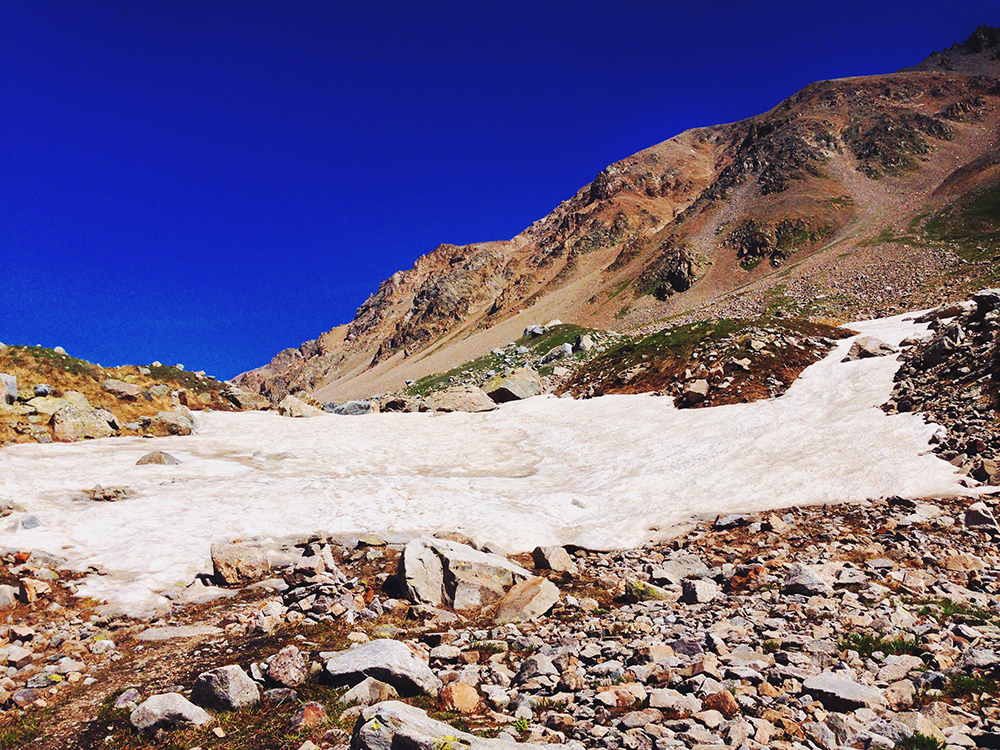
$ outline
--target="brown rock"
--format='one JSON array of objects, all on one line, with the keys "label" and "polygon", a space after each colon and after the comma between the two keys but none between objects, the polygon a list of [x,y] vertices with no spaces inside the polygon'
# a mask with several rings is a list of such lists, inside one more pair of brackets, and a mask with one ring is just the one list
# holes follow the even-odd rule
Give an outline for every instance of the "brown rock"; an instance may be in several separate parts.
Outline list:
[{"label": "brown rock", "polygon": [[470,713],[476,710],[480,701],[478,693],[475,688],[460,682],[454,682],[445,686],[440,693],[442,704],[445,710],[454,711],[461,713]]},{"label": "brown rock", "polygon": [[25,603],[33,603],[40,597],[50,593],[51,587],[47,582],[31,578],[23,578],[19,582],[18,598]]},{"label": "brown rock", "polygon": [[327,712],[321,703],[311,701],[304,704],[300,710],[294,715],[290,722],[291,730],[296,731],[305,728],[315,726],[324,723],[327,719]]},{"label": "brown rock", "polygon": [[293,645],[288,645],[281,649],[269,662],[267,674],[270,679],[285,687],[295,687],[303,683],[306,677],[306,662],[302,653]]},{"label": "brown rock", "polygon": [[263,551],[257,548],[242,544],[231,543],[211,544],[211,555],[216,579],[231,585],[263,579],[270,570],[270,565]]},{"label": "brown rock", "polygon": [[514,585],[500,600],[497,606],[496,623],[502,623],[530,620],[546,613],[559,599],[559,589],[552,582],[540,577],[533,577]]},{"label": "brown rock", "polygon": [[740,713],[740,707],[733,694],[726,690],[725,690],[706,696],[702,701],[704,709],[709,710],[716,710],[728,719],[731,719]]}]

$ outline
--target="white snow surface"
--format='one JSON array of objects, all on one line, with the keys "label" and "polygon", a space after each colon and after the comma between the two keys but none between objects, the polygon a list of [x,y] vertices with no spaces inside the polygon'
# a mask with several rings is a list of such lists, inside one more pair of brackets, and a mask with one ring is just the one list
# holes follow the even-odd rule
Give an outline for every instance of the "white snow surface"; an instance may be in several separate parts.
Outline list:
[{"label": "white snow surface", "polygon": [[[68,558],[73,568],[100,565],[107,574],[90,576],[78,591],[134,610],[166,602],[158,595],[211,570],[209,547],[214,540],[299,538],[320,529],[344,537],[371,532],[404,537],[450,529],[516,551],[567,542],[595,549],[625,548],[669,535],[670,529],[698,514],[719,514],[900,495],[911,498],[968,494],[953,466],[929,453],[929,438],[939,428],[915,414],[886,415],[877,407],[888,399],[898,362],[894,356],[842,363],[851,338],[810,368],[778,399],[704,409],[676,410],[668,397],[609,396],[583,401],[539,396],[483,414],[400,414],[292,419],[269,413],[198,413],[196,434],[188,437],[107,439],[68,444],[18,445],[0,449],[0,498],[22,503],[44,526],[29,530],[14,530],[21,513],[3,521],[0,547],[45,550]],[[851,328],[894,344],[925,329],[899,317],[851,324]],[[129,486],[135,495],[116,504],[81,500],[81,490],[95,486]],[[139,457],[158,448],[182,460],[178,466],[134,465]],[[266,460],[286,450],[297,458]]]}]

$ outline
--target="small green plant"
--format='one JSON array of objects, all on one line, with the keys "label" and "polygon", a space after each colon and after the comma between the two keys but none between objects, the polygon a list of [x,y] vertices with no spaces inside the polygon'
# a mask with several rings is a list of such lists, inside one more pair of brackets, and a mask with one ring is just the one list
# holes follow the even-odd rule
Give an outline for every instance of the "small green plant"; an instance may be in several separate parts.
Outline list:
[{"label": "small green plant", "polygon": [[957,602],[947,599],[927,600],[918,611],[920,615],[933,618],[939,622],[955,622],[975,626],[988,624],[996,620],[996,615],[988,610],[972,605]]},{"label": "small green plant", "polygon": [[513,724],[513,728],[519,733],[525,733],[529,731],[530,724],[527,718],[523,717],[518,717]]},{"label": "small green plant", "polygon": [[761,646],[762,652],[766,654],[771,654],[776,652],[780,650],[781,644],[778,640],[770,639],[763,642]]},{"label": "small green plant", "polygon": [[895,746],[895,750],[943,750],[946,746],[944,742],[934,737],[917,732],[896,742]]}]

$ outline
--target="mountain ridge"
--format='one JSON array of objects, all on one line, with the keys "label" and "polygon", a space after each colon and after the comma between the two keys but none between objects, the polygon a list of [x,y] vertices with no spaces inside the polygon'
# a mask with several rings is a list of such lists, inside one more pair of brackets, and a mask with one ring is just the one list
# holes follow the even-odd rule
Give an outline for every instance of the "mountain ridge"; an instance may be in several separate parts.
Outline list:
[{"label": "mountain ridge", "polygon": [[548,214],[511,239],[458,246],[443,244],[388,279],[360,306],[353,321],[277,355],[268,365],[238,376],[237,382],[274,400],[303,389],[321,400],[336,400],[398,389],[405,380],[444,370],[516,338],[523,326],[556,317],[596,327],[620,328],[651,325],[669,318],[718,314],[755,314],[769,295],[792,298],[799,313],[834,319],[893,311],[894,301],[974,283],[990,269],[969,265],[958,246],[929,235],[917,217],[933,217],[950,203],[995,184],[1000,83],[999,30],[981,26],[968,40],[898,73],[815,82],[764,113],[734,123],[691,129],[612,164]]}]

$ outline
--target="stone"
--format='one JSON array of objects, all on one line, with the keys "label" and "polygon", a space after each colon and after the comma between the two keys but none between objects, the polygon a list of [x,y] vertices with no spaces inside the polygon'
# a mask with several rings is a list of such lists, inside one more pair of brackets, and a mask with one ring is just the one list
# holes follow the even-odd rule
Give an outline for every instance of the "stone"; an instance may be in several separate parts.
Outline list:
[{"label": "stone", "polygon": [[980,501],[972,504],[967,508],[964,514],[964,523],[966,527],[976,529],[981,529],[993,532],[1000,531],[997,521],[991,509],[984,503]]},{"label": "stone", "polygon": [[857,336],[852,344],[846,356],[842,361],[847,362],[870,358],[885,356],[896,352],[895,348],[876,338],[871,336]]},{"label": "stone", "polygon": [[735,696],[727,690],[723,690],[707,695],[702,701],[703,709],[717,711],[728,720],[741,713],[741,710]]},{"label": "stone", "polygon": [[876,676],[879,681],[894,683],[899,681],[906,677],[911,671],[925,667],[923,660],[917,656],[907,655],[890,655],[884,661]]},{"label": "stone", "polygon": [[221,710],[235,710],[257,704],[260,700],[260,689],[238,665],[227,665],[203,673],[198,676],[192,691],[192,701],[200,705]]},{"label": "stone", "polygon": [[146,454],[137,461],[135,465],[177,465],[181,463],[177,458],[168,453],[157,450]]},{"label": "stone", "polygon": [[670,718],[683,718],[702,711],[702,701],[692,695],[684,695],[672,689],[651,690],[648,697],[650,707],[659,709]]},{"label": "stone", "polygon": [[266,578],[270,570],[270,564],[265,554],[261,549],[244,544],[228,543],[217,543],[210,546],[214,572],[214,577],[219,581],[229,585],[237,585]]},{"label": "stone", "polygon": [[448,683],[441,691],[440,698],[443,709],[447,711],[455,711],[459,713],[472,713],[478,708],[480,701],[479,695],[476,689],[461,682]]},{"label": "stone", "polygon": [[721,594],[721,590],[719,586],[711,580],[701,579],[684,579],[682,582],[682,590],[681,601],[690,604],[697,604],[710,602],[716,599]]},{"label": "stone", "polygon": [[327,720],[327,712],[322,704],[314,701],[311,701],[304,704],[296,714],[290,719],[290,726],[293,731],[297,731],[322,724]]},{"label": "stone", "polygon": [[347,416],[356,416],[374,413],[378,410],[371,401],[349,401],[335,407],[332,411],[333,414]]},{"label": "stone", "polygon": [[566,572],[575,573],[579,570],[572,558],[564,547],[558,546],[556,547],[537,547],[533,550],[532,555],[533,561],[536,569],[545,569],[560,572]]},{"label": "stone", "polygon": [[695,404],[699,403],[707,398],[710,388],[708,381],[704,379],[697,379],[690,383],[684,388],[683,395],[684,401],[689,404]]},{"label": "stone", "polygon": [[540,394],[543,390],[542,382],[537,372],[530,368],[518,368],[505,377],[499,378],[487,385],[485,389],[491,399],[497,403],[504,403],[529,398]]},{"label": "stone", "polygon": [[143,630],[136,637],[138,641],[156,642],[177,639],[219,635],[224,632],[221,628],[210,626],[168,626],[164,627],[153,627]]},{"label": "stone", "polygon": [[283,648],[268,662],[267,675],[269,679],[276,683],[289,688],[301,685],[307,677],[307,666],[305,658],[296,646],[288,645]]},{"label": "stone", "polygon": [[159,413],[149,421],[149,432],[155,436],[184,436],[192,434],[193,430],[193,422],[191,418],[181,413],[164,411]]},{"label": "stone", "polygon": [[270,407],[270,403],[264,396],[228,382],[226,395],[232,401],[241,409],[246,410],[262,410]]},{"label": "stone", "polygon": [[551,609],[559,599],[559,590],[556,585],[544,578],[538,577],[533,577],[517,583],[499,600],[494,620],[499,624],[528,621],[543,615]]},{"label": "stone", "polygon": [[13,607],[15,605],[18,589],[9,585],[0,585],[0,609],[5,609]]},{"label": "stone", "polygon": [[354,750],[393,750],[404,748],[408,750],[488,750],[536,750],[555,745],[521,743],[509,738],[482,738],[460,731],[445,723],[430,718],[425,711],[398,701],[387,701],[363,710],[354,728],[350,746]]},{"label": "stone", "polygon": [[379,680],[368,677],[349,690],[340,698],[340,702],[346,705],[356,704],[365,705],[371,705],[388,700],[392,700],[399,697],[398,691],[392,686]]},{"label": "stone", "polygon": [[805,679],[803,689],[822,703],[827,710],[838,712],[849,712],[861,708],[868,708],[872,709],[884,707],[886,702],[882,692],[876,688],[863,685],[848,677],[830,672],[826,672]]},{"label": "stone", "polygon": [[595,347],[595,343],[590,334],[582,334],[577,337],[573,347],[574,352],[589,352]]},{"label": "stone", "polygon": [[51,587],[47,582],[33,578],[24,578],[19,580],[18,599],[23,602],[29,604],[34,603],[38,598],[46,595],[51,592]]},{"label": "stone", "polygon": [[168,730],[184,726],[201,726],[212,722],[212,718],[205,710],[192,703],[178,693],[172,692],[152,696],[131,712],[129,719],[131,724],[140,732],[151,733],[161,729]]},{"label": "stone", "polygon": [[353,686],[370,677],[393,686],[402,695],[426,694],[437,697],[442,685],[440,679],[403,642],[387,639],[377,639],[334,654],[326,661],[325,676],[332,684]]},{"label": "stone", "polygon": [[0,373],[0,399],[3,403],[10,404],[14,404],[18,398],[17,381],[17,377],[4,373]]},{"label": "stone", "polygon": [[56,410],[51,420],[55,440],[62,442],[73,442],[88,439],[96,439],[110,437],[115,434],[115,430],[98,410],[69,403],[65,403]]},{"label": "stone", "polygon": [[793,563],[789,569],[782,587],[782,592],[786,594],[797,594],[807,596],[827,596],[832,593],[833,587],[807,566],[800,563]]},{"label": "stone", "polygon": [[277,410],[282,416],[296,418],[311,418],[324,416],[325,412],[321,409],[313,406],[291,395],[287,395],[277,406]]},{"label": "stone", "polygon": [[479,413],[495,410],[498,406],[481,388],[465,384],[430,394],[424,400],[424,406],[428,411],[445,412],[462,412]]},{"label": "stone", "polygon": [[52,395],[53,390],[51,386],[47,384],[36,384],[33,388],[33,392],[34,396],[39,397],[43,397]]},{"label": "stone", "polygon": [[137,399],[141,393],[141,389],[139,386],[114,379],[109,379],[102,382],[101,389],[105,392],[122,400],[133,401]]},{"label": "stone", "polygon": [[539,365],[547,365],[573,355],[573,346],[567,342],[550,349],[538,362]]}]

